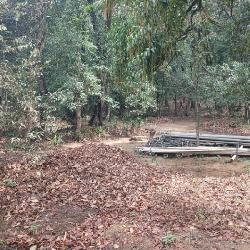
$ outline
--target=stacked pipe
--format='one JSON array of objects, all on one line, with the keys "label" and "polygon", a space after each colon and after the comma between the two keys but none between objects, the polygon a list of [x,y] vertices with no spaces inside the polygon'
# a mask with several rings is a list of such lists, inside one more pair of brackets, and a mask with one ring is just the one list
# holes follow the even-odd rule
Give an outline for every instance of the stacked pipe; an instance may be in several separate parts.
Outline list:
[{"label": "stacked pipe", "polygon": [[[196,134],[194,133],[166,133],[162,134],[158,137],[152,139],[145,145],[148,147],[191,147],[196,146]],[[202,146],[230,146],[235,147],[239,146],[250,147],[250,136],[225,135],[215,134],[200,134],[199,139],[201,147]]]}]

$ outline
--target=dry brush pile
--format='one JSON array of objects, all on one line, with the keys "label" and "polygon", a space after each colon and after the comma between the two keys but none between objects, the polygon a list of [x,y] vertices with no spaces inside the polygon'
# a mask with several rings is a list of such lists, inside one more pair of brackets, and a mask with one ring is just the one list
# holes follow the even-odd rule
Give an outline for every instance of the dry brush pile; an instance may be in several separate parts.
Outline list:
[{"label": "dry brush pile", "polygon": [[133,157],[120,149],[97,143],[85,142],[81,148],[66,150],[62,150],[52,153],[36,164],[29,160],[3,167],[0,176],[0,193],[1,211],[0,238],[6,245],[24,249],[34,245],[41,249],[114,249],[118,248],[125,249],[128,244],[137,244],[141,241],[144,246],[147,241],[147,247],[138,249],[159,249],[163,248],[162,237],[169,231],[177,234],[196,229],[218,239],[249,239],[250,223],[250,213],[249,174],[227,178],[196,178],[179,174],[171,175],[162,169],[153,168],[142,164]]}]

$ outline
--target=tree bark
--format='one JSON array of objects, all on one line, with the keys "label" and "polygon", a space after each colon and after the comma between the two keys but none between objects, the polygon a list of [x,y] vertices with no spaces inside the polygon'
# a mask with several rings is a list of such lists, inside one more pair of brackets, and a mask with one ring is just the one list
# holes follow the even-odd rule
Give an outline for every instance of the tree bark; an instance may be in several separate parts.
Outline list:
[{"label": "tree bark", "polygon": [[89,125],[92,126],[101,126],[103,125],[102,116],[102,106],[103,106],[102,104],[101,97],[97,96],[99,97],[96,97],[96,101],[93,112],[92,116],[89,122]]},{"label": "tree bark", "polygon": [[[90,15],[91,20],[92,24],[95,42],[97,49],[97,54],[101,57],[104,55],[101,43],[101,36],[100,31],[98,26],[98,22],[96,14],[94,10],[91,10]],[[95,97],[96,101],[93,113],[91,118],[89,122],[89,125],[94,126],[102,126],[103,124],[102,117],[103,119],[103,113],[102,115],[103,110],[102,106],[102,101],[100,96]],[[103,76],[104,72],[100,72],[100,76],[102,87],[103,90],[106,86],[105,87],[105,82],[106,76]],[[94,1],[95,0],[87,0],[87,1],[89,5],[93,5]]]},{"label": "tree bark", "polygon": [[81,106],[82,105],[78,104],[76,110],[76,132],[79,133],[81,132],[82,125],[81,116]]},{"label": "tree bark", "polygon": [[[105,36],[102,32],[99,26],[98,22],[98,18],[95,11],[91,9],[90,14],[90,16],[93,29],[95,44],[97,48],[97,53],[99,57],[100,58],[98,63],[100,64],[107,65],[107,62],[110,60],[104,43],[105,43]],[[110,110],[109,103],[104,104],[101,96],[97,96],[96,98],[96,102],[94,110],[94,112],[89,122],[90,125],[101,126],[103,125],[103,120],[104,116],[103,113],[104,105],[107,107],[108,113],[109,114],[110,114]],[[105,9],[105,14],[104,12],[105,18],[105,27],[102,27],[108,29],[109,29],[111,25],[112,7],[112,1],[108,0],[106,0]],[[102,70],[103,71],[99,72],[101,82],[102,90],[102,95],[106,96],[109,95],[109,88],[108,77],[107,72]],[[87,0],[88,4],[91,5],[96,1],[94,0]]]},{"label": "tree bark", "polygon": [[249,123],[249,120],[250,116],[249,118],[250,108],[248,104],[245,104],[244,118],[247,123]]},{"label": "tree bark", "polygon": [[38,77],[38,82],[40,95],[43,96],[47,94],[48,94],[48,92],[45,80],[44,75],[42,75]]},{"label": "tree bark", "polygon": [[[39,72],[37,76],[37,80],[39,92],[41,96],[46,96],[48,93],[48,91],[43,71],[43,66],[41,62],[41,57],[43,50],[45,42],[46,34],[46,15],[50,0],[39,0],[36,5],[35,7],[35,11],[34,15],[36,19],[36,28],[37,32],[35,33],[36,47],[39,56],[38,61]],[[45,118],[44,113],[44,108],[40,106],[39,111],[39,120],[40,124]]]},{"label": "tree bark", "polygon": [[200,105],[199,100],[196,96],[196,106],[195,104],[196,108],[196,142],[197,146],[200,146]]},{"label": "tree bark", "polygon": [[160,97],[159,90],[156,92],[156,96],[157,110],[157,116],[160,117],[161,115],[160,101]]},{"label": "tree bark", "polygon": [[[36,42],[36,47],[39,52],[39,53],[40,58],[44,47],[46,35],[46,16],[47,10],[49,3],[49,1],[41,0],[39,0],[36,6],[36,13],[37,25]],[[45,79],[44,77],[43,70],[41,63],[39,63],[39,66],[41,69],[37,78],[40,95],[46,95],[48,92]]]},{"label": "tree bark", "polygon": [[234,1],[235,0],[231,0],[230,7],[230,15],[232,18],[233,14],[234,2]]},{"label": "tree bark", "polygon": [[176,117],[177,115],[177,97],[175,94],[174,101],[174,111]]}]

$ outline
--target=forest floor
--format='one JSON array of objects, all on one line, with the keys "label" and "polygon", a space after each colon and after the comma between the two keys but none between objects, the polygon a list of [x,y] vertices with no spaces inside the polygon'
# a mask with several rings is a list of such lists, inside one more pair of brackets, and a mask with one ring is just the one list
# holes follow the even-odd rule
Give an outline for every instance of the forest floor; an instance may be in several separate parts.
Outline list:
[{"label": "forest floor", "polygon": [[[250,160],[244,159],[239,160],[229,164],[229,159],[226,157],[200,157],[202,156],[195,157],[173,158],[155,157],[151,157],[137,154],[135,150],[136,147],[144,146],[148,139],[148,135],[142,135],[144,136],[138,135],[138,141],[130,141],[130,137],[120,138],[114,138],[101,141],[108,145],[120,147],[122,149],[128,152],[145,163],[157,167],[163,167],[167,171],[174,173],[182,173],[191,174],[196,177],[204,177],[208,176],[221,177],[225,177],[250,172]],[[195,132],[196,122],[192,119],[188,119],[184,120],[180,119],[171,120],[167,121],[150,122],[145,124],[142,129],[146,129],[151,128],[156,130],[156,135],[165,132]],[[82,144],[69,144],[64,147],[74,147]],[[208,130],[203,130],[200,132],[211,132],[212,128]],[[225,133],[227,133],[221,125],[220,129]],[[246,134],[250,133],[250,129],[245,130]],[[202,122],[207,126],[207,121]]]},{"label": "forest floor", "polygon": [[[127,138],[120,138],[104,139],[102,143],[85,141],[81,143],[69,143],[48,152],[38,152],[30,156],[15,152],[0,152],[0,200],[1,204],[0,217],[0,249],[128,249],[148,250],[173,249],[235,249],[244,250],[250,248],[250,159],[241,159],[230,164],[226,157],[196,157],[176,158],[150,157],[135,154],[135,148],[144,144],[147,139],[147,134],[141,134],[137,137],[142,141],[131,141]],[[153,127],[157,132],[168,131],[195,131],[195,122],[191,120],[184,121],[176,120],[154,122],[145,124],[145,128]]]}]

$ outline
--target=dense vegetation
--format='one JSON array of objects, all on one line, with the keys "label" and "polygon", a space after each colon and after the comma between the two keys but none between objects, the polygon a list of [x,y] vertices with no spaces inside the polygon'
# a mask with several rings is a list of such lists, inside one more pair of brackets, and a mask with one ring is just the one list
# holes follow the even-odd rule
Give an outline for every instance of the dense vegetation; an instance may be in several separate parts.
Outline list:
[{"label": "dense vegetation", "polygon": [[149,115],[188,114],[201,109],[212,115],[226,113],[249,119],[250,93],[250,2],[246,0],[133,0],[29,0],[0,0],[0,124],[2,132],[14,132],[30,138],[42,138],[72,124],[79,134],[82,129],[82,117],[92,126],[101,126],[106,121],[119,118],[132,119]]}]

